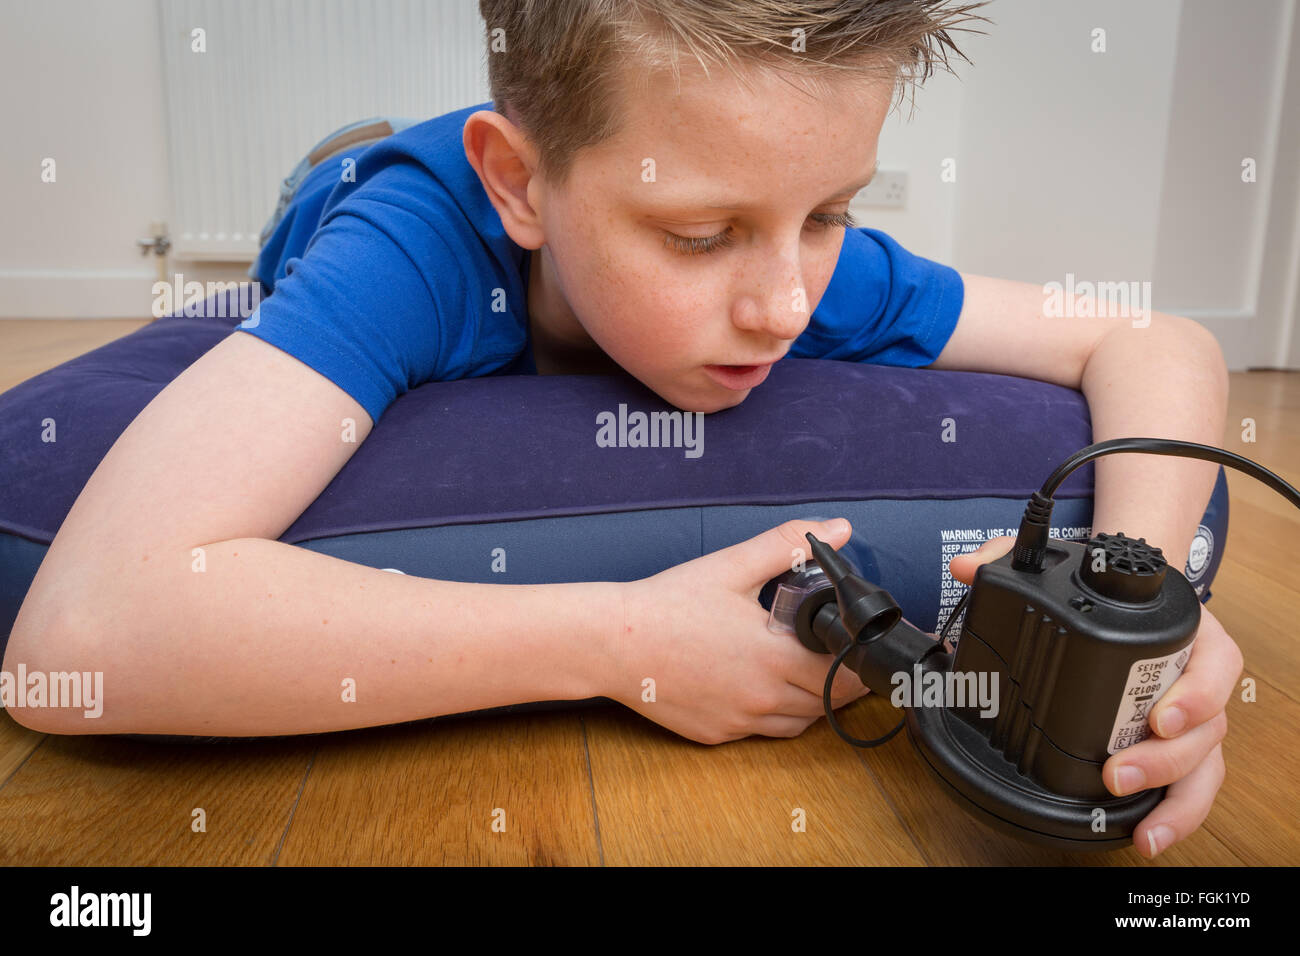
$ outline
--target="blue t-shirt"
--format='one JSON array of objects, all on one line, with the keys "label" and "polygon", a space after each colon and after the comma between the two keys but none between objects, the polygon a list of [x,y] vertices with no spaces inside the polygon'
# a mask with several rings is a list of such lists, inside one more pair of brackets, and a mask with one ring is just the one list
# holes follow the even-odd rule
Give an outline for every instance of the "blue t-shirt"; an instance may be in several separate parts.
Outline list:
[{"label": "blue t-shirt", "polygon": [[[399,395],[424,383],[498,374],[535,374],[527,317],[529,252],[511,240],[464,152],[461,130],[467,117],[490,102],[435,117],[389,136],[356,155],[355,176],[340,182],[340,159],[324,160],[304,182],[259,260],[260,279],[271,293],[238,329],[280,348],[330,379],[355,399],[375,422]],[[962,307],[964,287],[955,269],[911,254],[878,229],[847,229],[834,274],[805,331],[792,344],[787,355],[913,367],[931,364],[950,338]]]}]

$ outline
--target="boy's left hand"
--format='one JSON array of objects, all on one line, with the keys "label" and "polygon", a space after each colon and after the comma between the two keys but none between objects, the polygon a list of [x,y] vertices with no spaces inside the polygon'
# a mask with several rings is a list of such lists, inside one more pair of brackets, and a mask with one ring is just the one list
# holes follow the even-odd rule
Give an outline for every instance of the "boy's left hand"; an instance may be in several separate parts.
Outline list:
[{"label": "boy's left hand", "polygon": [[[1206,818],[1226,773],[1220,745],[1227,727],[1225,707],[1243,669],[1242,653],[1217,620],[1202,603],[1200,626],[1185,670],[1153,708],[1149,718],[1153,736],[1110,757],[1103,766],[1103,779],[1109,791],[1118,796],[1153,787],[1169,786],[1164,800],[1140,823],[1134,833],[1134,844],[1139,854],[1149,859],[1191,834]],[[954,578],[971,586],[977,567],[1000,558],[1014,547],[1015,537],[1007,536],[990,539],[976,551],[952,558],[949,569]],[[1116,775],[1127,769],[1136,770],[1141,777],[1120,781]],[[1185,716],[1180,727],[1177,715],[1180,711]]]}]

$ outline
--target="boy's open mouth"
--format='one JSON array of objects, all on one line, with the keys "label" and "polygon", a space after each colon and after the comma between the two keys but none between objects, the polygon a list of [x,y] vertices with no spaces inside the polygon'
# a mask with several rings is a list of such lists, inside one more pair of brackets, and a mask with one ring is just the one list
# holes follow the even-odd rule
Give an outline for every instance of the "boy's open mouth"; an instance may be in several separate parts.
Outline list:
[{"label": "boy's open mouth", "polygon": [[771,368],[771,364],[764,365],[709,365],[704,367],[714,380],[725,387],[734,390],[746,390],[757,386],[766,378]]}]

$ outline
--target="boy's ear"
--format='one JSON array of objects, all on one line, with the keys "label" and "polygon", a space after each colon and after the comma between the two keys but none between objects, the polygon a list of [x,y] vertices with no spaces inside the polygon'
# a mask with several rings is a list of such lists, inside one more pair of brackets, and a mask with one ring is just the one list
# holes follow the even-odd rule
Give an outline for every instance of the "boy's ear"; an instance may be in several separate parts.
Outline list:
[{"label": "boy's ear", "polygon": [[[535,203],[540,180],[535,184],[537,164],[535,150],[519,128],[495,111],[479,110],[467,117],[463,131],[463,144],[467,160],[477,173],[489,200],[500,215],[505,230],[515,242],[523,248],[538,249],[545,243],[545,236]],[[530,183],[535,185],[530,194]]]}]

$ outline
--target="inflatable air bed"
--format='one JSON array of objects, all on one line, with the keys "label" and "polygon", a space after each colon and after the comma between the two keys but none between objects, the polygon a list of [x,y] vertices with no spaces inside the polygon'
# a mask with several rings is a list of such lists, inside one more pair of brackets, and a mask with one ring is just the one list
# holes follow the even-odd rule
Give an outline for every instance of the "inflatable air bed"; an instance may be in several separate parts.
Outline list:
[{"label": "inflatable air bed", "polygon": [[[950,558],[1000,534],[1015,534],[1027,499],[1059,464],[1093,440],[1087,404],[1081,392],[1047,383],[1001,375],[787,358],[740,406],[700,417],[674,409],[631,377],[504,375],[424,384],[397,398],[335,479],[279,539],[283,542],[372,567],[440,579],[508,584],[637,579],[743,540],[791,518],[849,517],[855,529],[847,551],[864,576],[890,591],[911,623],[928,632],[940,628],[967,588],[947,575]],[[120,433],[169,381],[234,330],[239,320],[233,289],[168,317],[23,382],[0,396],[0,653],[47,547],[90,475]],[[1204,602],[1221,560],[1228,515],[1227,485],[1222,467],[1185,572]],[[1071,474],[1056,495],[1052,535],[1083,541],[1091,535],[1093,464]],[[647,421],[675,440],[649,445]],[[56,420],[58,442],[42,441],[43,420]]]}]

